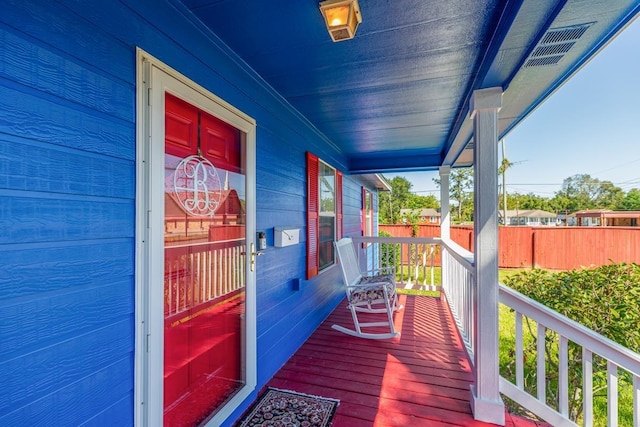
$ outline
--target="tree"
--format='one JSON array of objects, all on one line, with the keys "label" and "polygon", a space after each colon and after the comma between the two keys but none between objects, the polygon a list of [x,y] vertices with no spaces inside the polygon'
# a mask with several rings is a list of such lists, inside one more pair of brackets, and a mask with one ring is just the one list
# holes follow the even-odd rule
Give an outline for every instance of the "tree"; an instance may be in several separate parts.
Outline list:
[{"label": "tree", "polygon": [[[452,169],[449,179],[450,185],[449,187],[450,191],[450,200],[455,201],[457,210],[457,222],[461,222],[472,219],[473,209],[473,194],[471,190],[473,186],[473,168],[459,168],[457,169]],[[440,187],[440,178],[434,178],[433,181]]]},{"label": "tree", "polygon": [[508,195],[508,200],[507,202],[508,208],[513,209],[515,208],[523,210],[542,210],[550,212],[554,212],[555,211],[549,199],[541,196],[535,195],[534,193],[522,194],[517,193]]},{"label": "tree", "polygon": [[624,192],[609,181],[602,181],[587,174],[578,174],[565,179],[561,190],[554,197],[556,205],[561,206],[566,210],[574,212],[579,210],[592,209],[613,209],[624,197]]},{"label": "tree", "polygon": [[[502,143],[503,151],[503,158],[500,166],[498,169],[498,174],[502,176],[502,200],[503,218],[507,217],[506,213],[508,204],[507,200],[506,179],[506,171],[514,164],[508,160],[505,156],[505,143],[503,139]],[[500,208],[500,199],[498,202]]]},{"label": "tree", "polygon": [[410,192],[412,185],[406,178],[398,176],[386,181],[388,181],[392,189],[390,192],[384,192],[379,194],[379,208],[380,222],[386,224],[394,224],[400,222],[399,214],[400,210],[408,201],[412,196]]},{"label": "tree", "polygon": [[404,177],[397,176],[387,181],[393,189],[389,192],[384,192],[379,194],[379,207],[380,223],[389,224],[395,224],[400,223],[402,219],[399,214],[401,209],[414,209],[433,208],[438,209],[440,206],[438,201],[434,195],[422,196],[411,193],[412,183]]},{"label": "tree", "polygon": [[423,195],[410,194],[408,200],[407,198],[406,204],[401,207],[403,209],[424,209],[428,208],[439,209],[440,205],[438,199],[433,195],[421,196]]},{"label": "tree", "polygon": [[635,188],[627,192],[622,200],[617,204],[616,209],[619,210],[640,210],[640,190]]},{"label": "tree", "polygon": [[[511,162],[506,158],[506,143],[504,139],[502,139],[502,160],[500,165],[498,169],[498,175],[502,177],[502,200],[503,218],[507,218],[507,212],[506,214],[508,204],[507,199],[506,176],[506,171],[515,164]],[[500,200],[497,204],[500,205]]]},{"label": "tree", "polygon": [[625,196],[624,191],[620,188],[616,186],[610,181],[601,181],[600,193],[596,201],[597,208],[610,209],[614,209],[621,203]]}]

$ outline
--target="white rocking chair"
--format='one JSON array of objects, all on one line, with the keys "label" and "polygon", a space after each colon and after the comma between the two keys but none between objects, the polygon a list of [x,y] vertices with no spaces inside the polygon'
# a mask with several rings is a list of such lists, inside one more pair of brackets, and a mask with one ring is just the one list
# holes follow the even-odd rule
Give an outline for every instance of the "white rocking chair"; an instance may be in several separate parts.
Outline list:
[{"label": "white rocking chair", "polygon": [[[359,267],[355,248],[351,238],[344,238],[334,244],[338,260],[342,270],[345,283],[348,306],[351,312],[356,330],[349,329],[339,325],[332,325],[333,329],[352,336],[371,339],[388,339],[400,336],[400,332],[396,331],[393,320],[393,312],[404,308],[398,302],[396,291],[395,268],[391,267],[385,267],[377,270],[361,272]],[[359,313],[386,313],[386,320],[374,322],[361,322],[358,317]],[[388,326],[390,332],[362,332],[363,328],[382,326]]]}]

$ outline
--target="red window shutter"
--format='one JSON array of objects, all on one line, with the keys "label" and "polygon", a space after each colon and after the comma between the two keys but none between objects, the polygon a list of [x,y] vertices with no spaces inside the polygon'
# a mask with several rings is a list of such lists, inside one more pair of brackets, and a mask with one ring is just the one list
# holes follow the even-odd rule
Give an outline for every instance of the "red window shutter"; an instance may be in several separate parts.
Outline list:
[{"label": "red window shutter", "polygon": [[319,161],[317,156],[307,152],[307,242],[306,246],[307,252],[307,267],[306,278],[309,279],[318,274],[319,264],[318,242],[319,224],[319,184],[318,180],[319,170]]},{"label": "red window shutter", "polygon": [[343,175],[340,171],[336,171],[336,189],[335,193],[336,201],[336,235],[334,239],[339,240],[343,237],[343,216],[342,189]]},{"label": "red window shutter", "polygon": [[365,187],[361,187],[361,232],[362,236],[365,236],[366,230],[366,199],[367,193]]}]

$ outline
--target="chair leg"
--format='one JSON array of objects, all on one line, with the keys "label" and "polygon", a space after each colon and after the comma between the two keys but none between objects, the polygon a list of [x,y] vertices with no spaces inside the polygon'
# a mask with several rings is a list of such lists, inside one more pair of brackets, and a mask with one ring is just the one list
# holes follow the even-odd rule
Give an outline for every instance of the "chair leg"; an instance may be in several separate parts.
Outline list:
[{"label": "chair leg", "polygon": [[[394,312],[403,308],[403,306],[398,304],[398,297],[396,292],[388,293],[386,286],[382,293],[384,298],[376,304],[384,304],[384,308],[372,308],[372,301],[362,302],[367,305],[361,308],[355,304],[349,303],[348,307],[351,313],[354,324],[355,330],[349,329],[339,325],[332,325],[332,328],[336,330],[352,336],[369,339],[388,339],[400,336],[400,332],[396,330],[394,323],[393,316]],[[373,314],[378,313],[380,314],[385,313],[387,318],[386,321],[372,322],[361,322],[358,317],[358,312]],[[389,332],[375,333],[364,332],[362,328],[377,327],[384,327],[389,327]]]},{"label": "chair leg", "polygon": [[389,300],[389,296],[386,292],[384,293],[388,322],[392,334],[398,333],[395,329],[393,318],[393,314],[395,310],[395,307],[397,299],[397,294],[394,293],[393,298],[392,296],[392,301]]}]

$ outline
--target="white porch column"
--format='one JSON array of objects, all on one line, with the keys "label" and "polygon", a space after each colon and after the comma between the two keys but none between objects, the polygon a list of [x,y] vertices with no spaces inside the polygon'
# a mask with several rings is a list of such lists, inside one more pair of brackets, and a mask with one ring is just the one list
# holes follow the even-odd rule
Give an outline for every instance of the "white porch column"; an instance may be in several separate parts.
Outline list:
[{"label": "white porch column", "polygon": [[439,168],[440,184],[440,200],[441,208],[440,237],[443,239],[450,239],[450,224],[449,187],[450,166],[443,166]]},{"label": "white porch column", "polygon": [[[450,206],[449,201],[450,184],[449,177],[451,168],[448,166],[443,166],[439,168],[440,184],[440,199],[441,209],[440,232],[440,236],[443,241],[446,241],[450,239]],[[453,279],[449,273],[448,257],[441,256],[441,282],[444,293],[451,299],[451,294],[452,284],[449,282]],[[441,246],[441,253],[444,253],[444,248]]]},{"label": "white porch column", "polygon": [[498,157],[497,153],[498,137],[498,113],[502,105],[502,87],[475,90],[470,103],[471,117],[474,121],[474,247],[476,276],[475,311],[475,384],[472,388],[471,406],[475,419],[500,425],[505,425],[505,407],[499,393],[498,313]]}]

